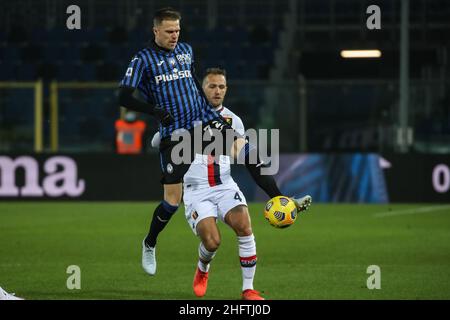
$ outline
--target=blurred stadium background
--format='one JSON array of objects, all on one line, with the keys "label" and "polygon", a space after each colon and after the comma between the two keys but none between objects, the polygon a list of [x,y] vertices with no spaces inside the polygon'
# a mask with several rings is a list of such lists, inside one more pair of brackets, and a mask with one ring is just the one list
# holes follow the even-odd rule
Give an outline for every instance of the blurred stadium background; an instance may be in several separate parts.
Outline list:
[{"label": "blurred stadium background", "polygon": [[[53,154],[113,154],[115,149],[115,122],[122,114],[117,104],[116,89],[134,53],[152,39],[152,13],[158,8],[171,5],[183,14],[181,40],[191,43],[194,49],[198,77],[210,66],[222,66],[228,71],[229,89],[225,103],[244,119],[247,128],[280,128],[280,154],[300,154],[374,153],[382,156],[387,182],[382,181],[372,188],[389,194],[376,198],[383,202],[390,200],[409,200],[394,192],[411,184],[390,186],[390,182],[405,179],[403,161],[414,164],[418,161],[426,163],[432,168],[417,185],[427,189],[422,192],[416,191],[409,201],[444,201],[449,199],[450,177],[448,158],[450,151],[450,106],[449,55],[450,5],[448,1],[431,0],[391,1],[338,0],[304,1],[284,0],[197,1],[193,0],[163,1],[77,1],[81,11],[81,30],[69,30],[66,26],[68,1],[20,1],[5,2],[0,13],[0,152],[7,154],[34,153],[40,157]],[[383,55],[379,58],[345,59],[339,55],[343,49],[379,49]],[[358,181],[358,192],[368,194],[363,173],[350,173],[334,178],[335,185],[348,185],[347,177]],[[370,4],[378,4],[381,10],[381,29],[367,29],[366,22],[370,15],[366,11]],[[368,201],[372,196],[335,196],[346,191],[334,190],[322,200],[353,201]],[[371,167],[350,156],[339,171],[366,171]],[[330,162],[312,162],[313,172],[335,171],[337,160],[329,156]],[[258,198],[258,192],[238,169],[236,174],[242,177],[251,199]],[[153,119],[142,116],[149,126],[144,139],[147,143],[157,127]],[[146,143],[143,153],[153,161],[158,153]],[[304,179],[299,192],[311,186],[311,180]],[[434,192],[436,185],[447,192]],[[417,198],[416,194],[435,194]],[[432,171],[443,162],[444,166]],[[139,199],[149,199],[147,194]],[[153,193],[150,198],[159,198]]]},{"label": "blurred stadium background", "polygon": [[[124,114],[117,102],[116,89],[134,53],[152,39],[152,13],[160,7],[171,6],[182,12],[181,40],[190,43],[194,49],[198,77],[209,67],[220,66],[227,70],[229,88],[225,103],[242,118],[247,128],[280,128],[280,171],[277,177],[283,192],[290,194],[311,194],[316,202],[308,223],[285,231],[284,239],[310,260],[298,266],[294,256],[278,261],[311,270],[296,279],[287,278],[278,283],[293,283],[307,291],[293,291],[286,297],[272,289],[274,298],[448,298],[449,230],[448,206],[438,206],[450,201],[450,0],[234,0],[175,0],[171,1],[117,0],[18,0],[0,3],[0,243],[26,232],[9,249],[0,249],[0,280],[22,291],[30,298],[73,298],[64,285],[64,272],[57,281],[51,275],[78,258],[80,241],[88,249],[88,239],[96,239],[109,211],[116,216],[108,230],[102,230],[115,239],[99,244],[105,251],[112,243],[119,249],[125,242],[132,246],[126,265],[120,265],[121,256],[100,258],[90,279],[102,279],[89,291],[84,291],[80,298],[191,298],[190,292],[159,280],[166,293],[148,292],[141,276],[132,276],[123,280],[127,293],[122,295],[121,284],[111,285],[102,274],[102,267],[116,264],[118,278],[125,269],[131,274],[139,273],[140,237],[145,231],[154,204],[136,208],[130,203],[92,204],[89,217],[72,218],[87,209],[81,203],[18,203],[27,200],[159,201],[161,197],[158,152],[146,145],[141,155],[116,155],[114,122]],[[373,295],[354,291],[351,284],[342,292],[332,285],[344,278],[347,284],[354,283],[347,270],[360,270],[358,289],[365,284],[365,267],[378,261],[391,270],[392,290]],[[48,251],[52,274],[42,271],[40,280],[21,276],[34,271],[18,252],[27,251],[27,241],[35,241]],[[233,170],[248,200],[253,201],[254,215],[259,215],[265,198],[241,167]],[[181,213],[160,243],[175,237],[196,246]],[[381,58],[345,59],[339,55],[343,49],[379,49]],[[81,30],[68,30],[66,8],[74,3],[81,8]],[[381,29],[369,30],[366,25],[368,6],[374,4],[381,8]],[[373,213],[399,212],[390,222],[376,222],[376,230],[351,231],[373,223]],[[262,222],[254,222],[267,243],[280,236]],[[321,256],[308,255],[307,247],[317,241],[330,250]],[[261,274],[276,273],[275,267],[268,262],[270,255],[277,254],[279,247],[273,249],[261,266]],[[162,267],[174,255],[188,255],[173,248],[161,254]],[[147,141],[157,129],[154,119],[142,116],[149,129],[145,136]],[[65,249],[57,247],[59,240],[72,250],[53,264],[52,259]],[[63,235],[66,223],[78,225],[70,240]],[[366,203],[375,205],[341,207],[323,203]],[[231,298],[231,290],[225,289],[216,298]],[[35,247],[29,257],[39,259],[41,250]],[[405,274],[428,274],[428,278],[408,278]],[[323,278],[313,272],[318,264],[322,266]],[[99,227],[83,234],[78,231],[92,225]],[[267,280],[272,286],[273,278],[260,276],[261,285]],[[355,247],[355,242],[365,243],[367,250]],[[125,214],[131,206],[137,215]],[[394,206],[394,202],[419,204]],[[347,260],[361,253],[356,262]],[[125,227],[131,217],[135,225]],[[48,267],[41,260],[40,271]],[[326,255],[336,264],[323,260]],[[92,260],[84,256],[87,267]],[[139,290],[130,287],[138,282]],[[32,227],[36,223],[42,231]]]},{"label": "blurred stadium background", "polygon": [[[122,77],[133,54],[152,38],[151,17],[156,8],[169,5],[179,9],[183,14],[181,40],[193,44],[200,76],[207,67],[219,65],[227,68],[230,88],[226,102],[244,118],[248,127],[282,128],[282,152],[381,151],[396,151],[400,149],[397,133],[400,123],[400,97],[401,1],[326,0],[282,1],[271,0],[209,1],[184,0],[172,1],[77,1],[82,13],[82,30],[69,30],[64,26],[69,15],[65,13],[71,1],[32,1],[21,0],[4,2],[1,12],[0,61],[2,82],[29,82],[42,81],[43,127],[42,151],[112,152],[114,132],[113,122],[119,114],[114,93],[115,85]],[[448,1],[430,0],[410,0],[409,5],[408,33],[409,37],[409,103],[406,110],[407,126],[413,132],[413,139],[407,146],[408,151],[420,153],[449,153],[449,50],[450,6]],[[6,152],[27,152],[33,150],[34,96],[32,89],[5,87],[1,85],[1,151]],[[51,83],[57,84],[59,115],[58,145],[51,145]],[[383,55],[378,59],[342,59],[339,54],[341,49],[380,49]],[[371,3],[381,6],[381,30],[368,30],[366,9]],[[95,83],[85,87],[65,87],[64,82],[84,82],[111,83],[111,87],[100,89]]]}]

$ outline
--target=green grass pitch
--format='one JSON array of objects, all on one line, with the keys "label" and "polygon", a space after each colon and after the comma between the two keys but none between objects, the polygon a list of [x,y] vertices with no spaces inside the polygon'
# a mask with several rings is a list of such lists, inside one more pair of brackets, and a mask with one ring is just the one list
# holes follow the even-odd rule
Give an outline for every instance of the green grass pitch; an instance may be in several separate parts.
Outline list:
[{"label": "green grass pitch", "polygon": [[[358,205],[314,204],[308,212],[301,215],[292,227],[285,229],[275,229],[266,222],[262,215],[263,203],[252,203],[250,207],[254,232],[257,244],[258,261],[254,288],[261,291],[269,299],[450,299],[450,206],[410,205]],[[160,236],[157,249],[158,268],[156,276],[150,277],[141,269],[141,242],[148,229],[150,219],[156,203],[112,202],[97,203],[81,202],[41,203],[2,202],[0,206],[0,286],[27,299],[196,299],[191,286],[197,260],[198,239],[193,235],[184,218],[184,210],[180,208],[168,226]],[[220,222],[219,226],[222,234],[222,244],[211,267],[208,291],[204,299],[240,299],[241,275],[236,238],[230,229]],[[70,290],[66,288],[67,268],[70,264],[81,267],[81,290]],[[371,265],[379,265],[381,272],[381,289],[369,290],[366,285],[369,275],[366,268]]]}]

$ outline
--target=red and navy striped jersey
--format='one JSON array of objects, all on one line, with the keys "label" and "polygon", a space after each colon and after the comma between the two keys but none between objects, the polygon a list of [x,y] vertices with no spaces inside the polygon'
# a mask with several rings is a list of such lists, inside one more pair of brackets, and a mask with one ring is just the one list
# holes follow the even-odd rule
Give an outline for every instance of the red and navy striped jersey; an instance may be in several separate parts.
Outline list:
[{"label": "red and navy striped jersey", "polygon": [[171,51],[162,49],[152,42],[152,45],[141,50],[133,57],[130,63],[125,75],[120,84],[120,86],[135,88],[141,93],[146,102],[160,106],[170,112],[175,119],[175,123],[166,127],[160,126],[161,137],[164,138],[170,135],[174,130],[183,128],[188,129],[193,128],[195,122],[200,121],[204,123],[209,121],[218,117],[218,115],[208,103],[201,91],[197,86],[194,79],[193,69],[194,57],[192,47],[185,43],[178,43],[174,50]]}]

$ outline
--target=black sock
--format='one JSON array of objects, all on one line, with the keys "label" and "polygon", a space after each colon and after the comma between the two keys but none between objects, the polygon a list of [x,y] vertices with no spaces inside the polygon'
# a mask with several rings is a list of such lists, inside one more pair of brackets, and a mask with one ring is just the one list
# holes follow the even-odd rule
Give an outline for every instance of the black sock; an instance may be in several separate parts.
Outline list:
[{"label": "black sock", "polygon": [[[257,153],[257,149],[246,143],[242,149],[239,157],[243,157],[246,167],[250,173],[252,177],[259,187],[265,191],[267,195],[271,198],[282,195],[272,175],[262,175],[261,170],[264,166],[263,161],[261,161]],[[249,159],[256,159],[257,164],[251,164]]]},{"label": "black sock", "polygon": [[282,194],[277,185],[273,177],[274,176],[266,175],[261,175],[261,167],[257,167],[256,165],[248,164],[246,164],[246,167],[250,173],[254,180],[260,188],[264,190],[267,195],[271,198],[278,196],[281,196]]},{"label": "black sock", "polygon": [[178,208],[178,206],[172,206],[167,202],[163,200],[158,206],[155,210],[152,219],[149,232],[145,240],[145,244],[150,247],[155,247],[156,245],[157,238],[159,234],[165,227],[175,212]]}]

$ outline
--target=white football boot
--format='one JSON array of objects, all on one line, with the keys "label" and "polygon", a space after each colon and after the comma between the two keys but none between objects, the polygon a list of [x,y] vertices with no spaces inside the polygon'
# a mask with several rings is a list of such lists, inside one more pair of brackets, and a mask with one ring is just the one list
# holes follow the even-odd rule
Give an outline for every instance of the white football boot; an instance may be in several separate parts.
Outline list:
[{"label": "white football boot", "polygon": [[312,201],[312,197],[310,195],[306,195],[306,196],[299,198],[292,198],[292,199],[296,205],[298,212],[302,212],[308,210],[311,205]]},{"label": "white football boot", "polygon": [[15,293],[10,294],[8,293],[0,287],[0,300],[24,300],[23,298],[17,297],[13,294]]},{"label": "white football boot", "polygon": [[156,247],[148,247],[145,243],[145,239],[142,243],[142,266],[146,273],[153,276],[156,272]]}]

